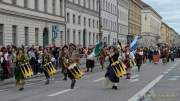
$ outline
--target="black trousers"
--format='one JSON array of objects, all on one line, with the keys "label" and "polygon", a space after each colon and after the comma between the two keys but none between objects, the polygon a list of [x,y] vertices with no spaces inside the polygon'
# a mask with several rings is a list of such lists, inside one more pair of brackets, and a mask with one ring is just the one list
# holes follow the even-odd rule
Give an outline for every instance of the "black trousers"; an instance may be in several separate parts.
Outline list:
[{"label": "black trousers", "polygon": [[43,70],[46,78],[48,81],[50,78],[50,77],[47,71],[45,69]]}]

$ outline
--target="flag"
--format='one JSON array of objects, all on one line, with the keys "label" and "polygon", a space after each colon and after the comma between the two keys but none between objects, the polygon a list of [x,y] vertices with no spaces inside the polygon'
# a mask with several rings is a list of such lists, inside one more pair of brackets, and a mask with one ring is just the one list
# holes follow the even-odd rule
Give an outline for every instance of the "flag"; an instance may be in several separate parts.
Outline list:
[{"label": "flag", "polygon": [[132,53],[133,51],[133,54],[136,50],[138,46],[138,42],[137,44],[138,40],[138,36],[136,36],[133,41],[130,45],[130,49]]},{"label": "flag", "polygon": [[102,42],[99,42],[99,44],[98,42],[93,50],[93,54],[95,55],[96,58],[100,53],[100,51],[102,47]]},{"label": "flag", "polygon": [[94,48],[92,53],[88,56],[88,59],[94,60],[95,58],[95,57],[99,56],[101,48],[102,48],[102,42],[100,42],[96,44],[95,48]]}]

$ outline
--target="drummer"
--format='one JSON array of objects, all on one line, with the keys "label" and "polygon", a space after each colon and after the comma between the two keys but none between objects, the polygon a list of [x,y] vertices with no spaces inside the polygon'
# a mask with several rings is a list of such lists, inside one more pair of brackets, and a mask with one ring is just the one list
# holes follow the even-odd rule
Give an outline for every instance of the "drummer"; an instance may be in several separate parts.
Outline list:
[{"label": "drummer", "polygon": [[[68,62],[72,63],[76,63],[78,66],[80,63],[80,56],[78,50],[77,52],[77,48],[76,45],[72,44],[70,44],[69,47],[69,51],[70,61]],[[72,75],[68,70],[68,76],[71,80],[71,89],[75,89],[74,88],[76,81],[75,77],[73,76]]]},{"label": "drummer", "polygon": [[21,69],[20,71],[20,66],[26,63],[28,63],[29,59],[28,61],[28,57],[25,51],[26,50],[24,50],[20,48],[21,49],[18,49],[16,57],[16,64],[15,73],[16,85],[19,90],[22,91],[24,88],[25,80],[24,82],[25,77],[23,75]]},{"label": "drummer", "polygon": [[[51,62],[51,57],[46,48],[43,50],[42,59],[42,66],[46,65],[47,63]],[[47,71],[43,68],[43,71],[45,75],[46,79],[46,83],[44,84],[48,85],[50,80],[50,76]]]},{"label": "drummer", "polygon": [[112,89],[117,90],[118,88],[117,89],[117,84],[119,81],[119,79],[114,72],[112,67],[111,66],[112,63],[118,60],[119,54],[119,52],[118,52],[116,47],[115,46],[111,46],[110,45],[108,54],[109,60],[109,65],[107,69],[107,71],[105,75],[106,79],[112,83],[113,85],[112,84]]},{"label": "drummer", "polygon": [[79,64],[80,59],[79,58],[78,52],[76,50],[76,46],[74,44],[70,44],[69,47],[66,45],[62,48],[62,52],[61,55],[62,53],[61,57],[63,68],[63,70],[62,70],[64,74],[64,81],[65,79],[66,81],[68,76],[70,80],[71,78],[71,89],[73,89],[75,85],[76,81],[75,77],[74,77],[68,69],[69,66],[74,63]]}]

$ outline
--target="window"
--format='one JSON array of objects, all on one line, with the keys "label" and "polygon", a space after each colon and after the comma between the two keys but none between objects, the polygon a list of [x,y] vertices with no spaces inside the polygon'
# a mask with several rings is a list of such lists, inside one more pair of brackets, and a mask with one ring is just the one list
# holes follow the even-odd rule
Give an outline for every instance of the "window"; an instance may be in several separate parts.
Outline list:
[{"label": "window", "polygon": [[97,28],[99,28],[99,21],[95,22],[97,23]]},{"label": "window", "polygon": [[82,0],[78,0],[78,4],[80,5],[81,1]]},{"label": "window", "polygon": [[92,0],[93,4],[92,2],[93,8],[94,11],[95,9],[95,0]]},{"label": "window", "polygon": [[63,2],[64,1],[60,0],[60,15],[63,15]]},{"label": "window", "polygon": [[95,28],[95,20],[93,20],[93,28]]},{"label": "window", "polygon": [[47,0],[44,0],[44,11],[47,12]]},{"label": "window", "polygon": [[96,41],[97,43],[99,39],[98,38],[98,33],[96,36]]},{"label": "window", "polygon": [[38,10],[39,2],[38,1],[40,0],[36,0],[34,1],[35,5],[35,10]]},{"label": "window", "polygon": [[85,8],[86,6],[86,0],[83,0],[83,4]]},{"label": "window", "polygon": [[67,13],[67,22],[70,23],[70,15],[71,14]]},{"label": "window", "polygon": [[91,0],[88,0],[89,6],[90,10],[91,8]]},{"label": "window", "polygon": [[[15,5],[17,4],[17,0],[12,0],[12,4]],[[0,0],[1,1],[3,0]]]},{"label": "window", "polygon": [[89,32],[89,45],[91,45],[91,32]]},{"label": "window", "polygon": [[35,45],[39,45],[39,39],[38,41],[39,37],[39,28],[35,28]]},{"label": "window", "polygon": [[17,27],[18,26],[14,25],[12,27],[12,39],[13,45],[17,45],[17,39],[16,41],[17,37]]},{"label": "window", "polygon": [[81,16],[78,16],[78,24],[81,25]]},{"label": "window", "polygon": [[95,33],[93,33],[93,45],[95,45]]},{"label": "window", "polygon": [[28,0],[24,0],[24,7],[27,8],[28,8]]},{"label": "window", "polygon": [[56,14],[56,0],[53,0],[52,2],[53,14]]},{"label": "window", "polygon": [[73,24],[75,24],[75,20],[76,18],[75,17],[77,16],[73,15]]},{"label": "window", "polygon": [[89,19],[89,27],[91,27],[91,19]]},{"label": "window", "polygon": [[0,45],[3,45],[3,31],[4,25],[2,24],[0,24]]},{"label": "window", "polygon": [[29,43],[28,44],[29,41],[29,37],[28,39],[29,35],[28,37],[29,29],[28,27],[24,27],[25,39],[25,43],[26,47]]},{"label": "window", "polygon": [[78,37],[79,35],[79,46],[81,43],[81,32],[80,29],[78,35],[79,33]]},{"label": "window", "polygon": [[73,42],[75,45],[76,39],[76,30],[73,30]]},{"label": "window", "polygon": [[86,26],[86,17],[84,17],[84,26]]},{"label": "window", "polygon": [[67,43],[70,43],[70,29],[67,29],[67,37],[66,35],[67,39]]},{"label": "window", "polygon": [[99,11],[99,5],[100,1],[98,0],[96,0],[96,3],[97,11]]}]

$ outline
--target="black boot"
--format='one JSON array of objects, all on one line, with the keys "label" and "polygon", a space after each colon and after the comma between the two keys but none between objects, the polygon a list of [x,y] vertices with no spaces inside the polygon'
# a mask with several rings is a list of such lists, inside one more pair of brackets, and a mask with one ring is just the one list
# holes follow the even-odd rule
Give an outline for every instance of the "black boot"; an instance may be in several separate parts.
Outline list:
[{"label": "black boot", "polygon": [[45,85],[48,85],[49,83],[49,79],[47,79]]},{"label": "black boot", "polygon": [[64,73],[64,79],[63,80],[67,81],[67,73]]},{"label": "black boot", "polygon": [[74,78],[71,83],[71,89],[75,89],[74,88],[76,81]]},{"label": "black boot", "polygon": [[113,85],[115,86],[112,86],[112,89],[117,90],[118,89],[117,86]]},{"label": "black boot", "polygon": [[138,72],[140,72],[140,66],[138,66]]},{"label": "black boot", "polygon": [[24,87],[21,87],[20,89],[19,87],[19,91],[23,91],[24,89]]}]

